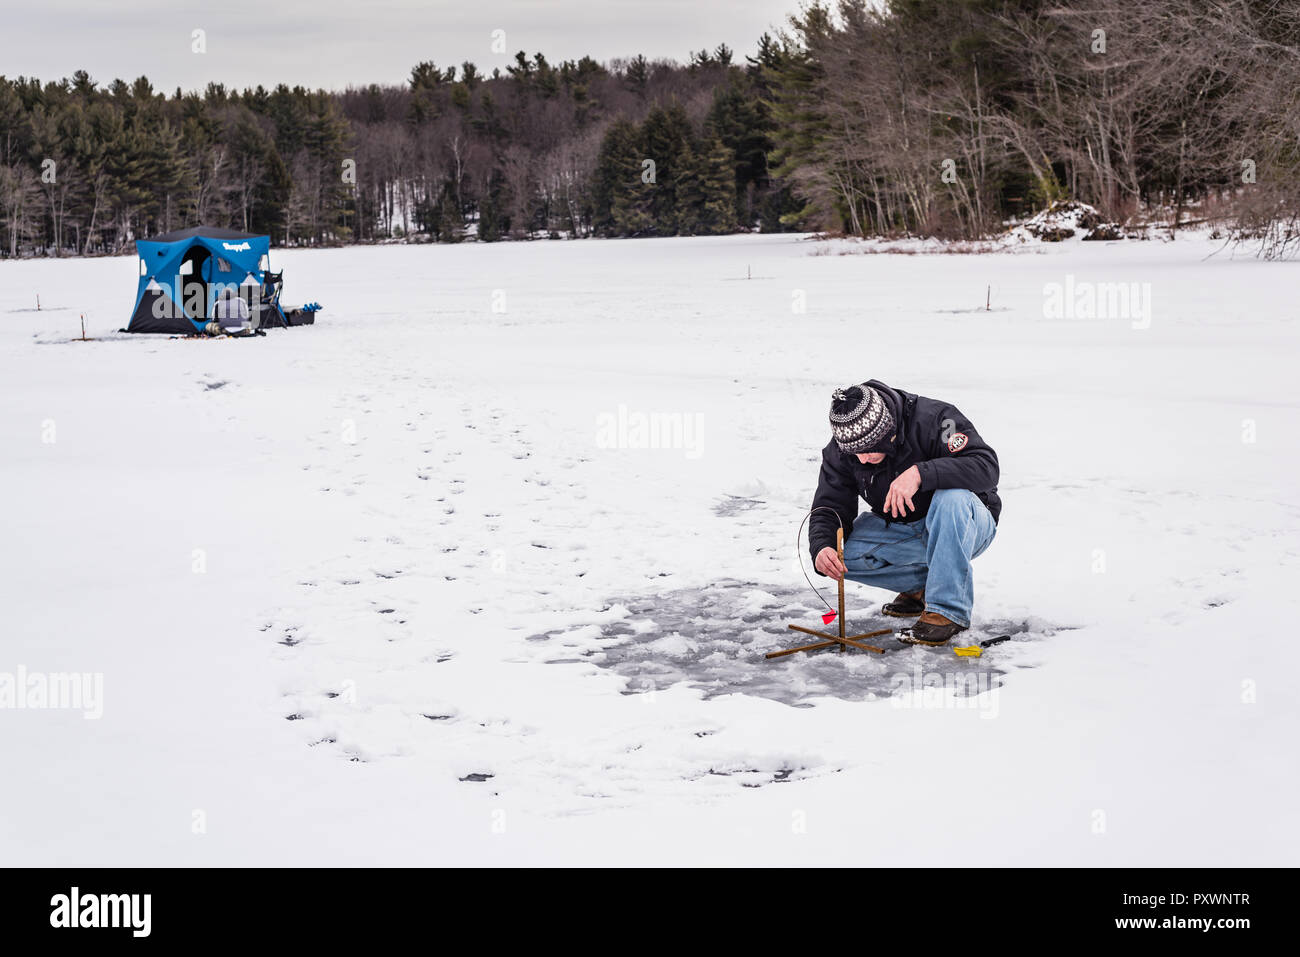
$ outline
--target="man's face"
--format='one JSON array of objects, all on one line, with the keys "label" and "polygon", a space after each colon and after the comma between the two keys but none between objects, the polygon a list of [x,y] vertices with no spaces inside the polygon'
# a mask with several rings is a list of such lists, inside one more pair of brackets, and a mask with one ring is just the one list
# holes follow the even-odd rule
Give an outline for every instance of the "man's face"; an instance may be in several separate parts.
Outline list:
[{"label": "man's face", "polygon": [[[860,463],[874,465],[879,464],[885,460],[886,456],[885,452],[872,452],[870,453],[857,453],[856,456]],[[896,439],[896,434],[889,439],[890,444]]]}]

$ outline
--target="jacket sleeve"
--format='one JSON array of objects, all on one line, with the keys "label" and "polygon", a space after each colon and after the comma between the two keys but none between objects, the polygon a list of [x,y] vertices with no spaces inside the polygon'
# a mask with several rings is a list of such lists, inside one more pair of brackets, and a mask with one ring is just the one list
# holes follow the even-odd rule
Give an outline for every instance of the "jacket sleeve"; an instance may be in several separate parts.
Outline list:
[{"label": "jacket sleeve", "polygon": [[836,532],[842,521],[846,540],[860,509],[858,491],[852,474],[843,467],[842,454],[832,439],[823,451],[817,489],[812,504],[813,511],[809,520],[809,544],[811,557],[815,561],[817,554],[825,547],[835,548]]},{"label": "jacket sleeve", "polygon": [[916,464],[921,478],[921,490],[966,489],[977,493],[994,490],[999,480],[1000,471],[996,452],[984,441],[968,418],[953,406],[943,406],[931,427],[926,454],[930,457]]}]

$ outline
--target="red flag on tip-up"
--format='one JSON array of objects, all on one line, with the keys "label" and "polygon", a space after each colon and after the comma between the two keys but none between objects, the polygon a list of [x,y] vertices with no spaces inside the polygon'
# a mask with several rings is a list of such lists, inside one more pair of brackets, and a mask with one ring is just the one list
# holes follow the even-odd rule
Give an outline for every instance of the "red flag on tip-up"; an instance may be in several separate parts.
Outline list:
[{"label": "red flag on tip-up", "polygon": [[834,621],[837,617],[837,612],[829,612],[822,615],[822,619],[824,624],[828,625]]}]

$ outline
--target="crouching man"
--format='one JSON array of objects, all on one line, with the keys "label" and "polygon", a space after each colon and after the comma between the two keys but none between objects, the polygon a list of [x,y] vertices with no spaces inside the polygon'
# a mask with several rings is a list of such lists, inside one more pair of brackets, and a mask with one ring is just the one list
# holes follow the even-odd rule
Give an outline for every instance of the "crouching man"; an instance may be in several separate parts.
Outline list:
[{"label": "crouching man", "polygon": [[[894,389],[876,380],[835,391],[829,415],[833,438],[824,448],[809,535],[812,556],[818,573],[899,592],[882,610],[887,616],[920,618],[901,641],[939,647],[970,626],[974,598],[971,562],[992,544],[1001,507],[996,487],[1000,475],[997,456],[964,415],[951,404]],[[841,521],[845,530],[844,561],[838,559],[834,541]],[[859,497],[867,502],[871,512],[859,516]]]}]

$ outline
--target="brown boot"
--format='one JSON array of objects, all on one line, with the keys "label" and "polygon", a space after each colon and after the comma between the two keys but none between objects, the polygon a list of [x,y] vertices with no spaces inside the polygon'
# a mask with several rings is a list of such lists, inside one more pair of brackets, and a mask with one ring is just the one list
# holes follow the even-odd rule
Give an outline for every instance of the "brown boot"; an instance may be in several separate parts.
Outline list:
[{"label": "brown boot", "polygon": [[931,646],[943,646],[955,635],[967,629],[937,613],[926,611],[921,614],[917,623],[910,629],[910,633],[903,633],[898,636],[899,640],[907,643]]},{"label": "brown boot", "polygon": [[924,588],[912,593],[899,593],[893,601],[882,605],[882,614],[893,617],[915,617],[921,614],[925,610],[924,599]]}]

